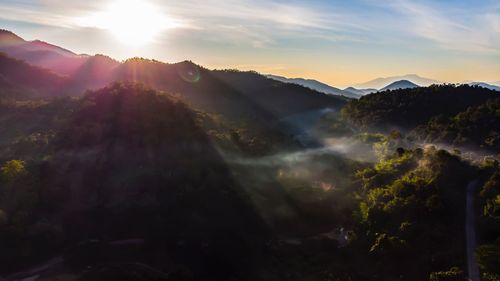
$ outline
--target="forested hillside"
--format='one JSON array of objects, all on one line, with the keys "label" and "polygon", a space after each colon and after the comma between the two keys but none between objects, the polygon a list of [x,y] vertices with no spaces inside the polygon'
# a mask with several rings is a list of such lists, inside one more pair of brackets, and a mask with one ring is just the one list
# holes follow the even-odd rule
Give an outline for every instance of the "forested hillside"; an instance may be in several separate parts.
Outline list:
[{"label": "forested hillside", "polygon": [[[48,120],[65,118],[59,126],[44,125],[35,136],[46,134],[44,146],[35,152],[32,148],[25,149],[24,141],[36,146],[41,139],[30,139],[15,142],[8,148],[15,150],[2,156],[2,184],[0,209],[9,224],[0,226],[2,251],[0,271],[4,273],[21,269],[20,264],[28,264],[53,255],[75,243],[92,239],[109,241],[141,238],[157,249],[143,257],[149,260],[163,251],[169,253],[170,267],[180,262],[187,265],[194,274],[208,278],[214,274],[234,274],[243,269],[240,258],[253,256],[252,245],[264,239],[266,230],[253,208],[202,129],[197,126],[195,114],[180,102],[139,85],[118,85],[87,94],[81,100],[49,105],[40,105],[38,109],[25,109],[33,111],[34,117],[57,107]],[[77,254],[72,258],[72,266],[82,266],[88,257]],[[100,256],[98,248],[88,254],[95,255],[94,265],[104,262],[110,257]]]},{"label": "forested hillside", "polygon": [[354,125],[367,129],[389,131],[393,129],[411,130],[417,126],[427,123],[431,118],[439,115],[448,118],[453,116],[463,111],[472,106],[477,106],[484,103],[488,100],[498,97],[500,93],[484,88],[465,85],[458,86],[450,85],[434,85],[429,87],[397,90],[386,92],[375,93],[364,97],[358,100],[350,102],[342,111],[344,118]]},{"label": "forested hillside", "polygon": [[45,69],[32,66],[22,61],[11,58],[0,52],[0,98],[7,99],[23,99],[37,97],[52,97],[62,95],[67,84],[68,80]]},{"label": "forested hillside", "polygon": [[449,143],[456,146],[479,147],[500,152],[500,98],[488,99],[485,103],[477,106],[472,106],[454,116],[447,118],[441,115],[434,117],[427,123],[416,128],[413,134],[415,138],[430,142],[443,143]]},{"label": "forested hillside", "polygon": [[233,70],[209,70],[190,61],[171,64],[137,57],[120,62],[104,55],[79,56],[57,46],[25,41],[11,33],[0,32],[0,47],[25,46],[17,51],[24,54],[36,46],[43,47],[43,55],[84,60],[61,70],[65,76],[52,72],[54,64],[42,64],[28,56],[25,62],[0,54],[0,280],[79,281],[198,281],[312,280],[333,281],[465,281],[470,277],[469,270],[475,255],[483,281],[500,280],[500,161],[499,92],[473,86],[439,85],[374,93],[355,100],[323,94],[301,86],[279,82],[256,73]]}]

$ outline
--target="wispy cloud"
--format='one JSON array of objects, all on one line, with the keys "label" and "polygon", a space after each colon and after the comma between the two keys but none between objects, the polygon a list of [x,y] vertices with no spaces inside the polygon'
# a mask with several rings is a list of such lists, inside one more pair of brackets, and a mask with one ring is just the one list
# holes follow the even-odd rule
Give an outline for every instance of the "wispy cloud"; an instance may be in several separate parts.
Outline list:
[{"label": "wispy cloud", "polygon": [[401,21],[401,27],[403,27],[409,32],[419,37],[430,40],[438,44],[442,48],[450,50],[466,52],[481,53],[500,54],[500,14],[497,7],[491,7],[487,12],[483,10],[477,11],[470,7],[459,9],[444,9],[435,4],[404,0],[399,0],[384,4],[403,17]]},{"label": "wispy cloud", "polygon": [[[251,0],[210,0],[204,1],[186,0],[181,2],[170,1],[171,5],[167,3],[165,7],[172,16],[183,19],[186,27],[210,32],[215,40],[225,39],[227,43],[247,43],[254,47],[262,47],[271,46],[282,37],[304,38],[313,36],[317,38],[334,37],[334,33],[343,33],[366,29],[366,26],[352,22],[354,16],[347,13],[328,11],[310,5],[306,2],[298,3],[286,3],[274,1]],[[349,39],[343,34],[338,34],[337,39]]]},{"label": "wispy cloud", "polygon": [[[313,37],[323,39],[341,41],[355,41],[360,40],[348,34],[358,31],[367,30],[368,26],[355,20],[356,16],[345,11],[322,10],[321,7],[315,7],[306,2],[285,3],[280,1],[246,0],[210,0],[200,1],[194,0],[172,1],[149,0],[160,10],[178,23],[178,27],[201,31],[205,31],[208,39],[219,40],[228,40],[227,44],[234,43],[239,44],[244,43],[254,47],[264,47],[273,45],[279,38],[287,37],[302,38]],[[0,8],[0,19],[20,21],[43,25],[70,28],[82,28],[81,19],[99,13],[106,5],[116,0],[102,1],[88,1],[78,0],[69,2],[60,0],[44,0],[20,2],[8,0]]]},{"label": "wispy cloud", "polygon": [[[117,41],[115,34],[97,21],[92,20],[92,15],[101,14],[109,4],[118,0],[0,0],[0,22],[3,28],[9,28],[28,39],[42,39],[82,53],[104,53],[122,59],[133,56],[151,57],[166,61],[193,59],[207,66],[234,67],[245,69],[256,69],[263,72],[291,73],[295,76],[306,75],[334,83],[346,84],[359,80],[360,75],[367,77],[415,72],[442,80],[465,80],[472,76],[481,78],[486,81],[497,81],[500,74],[497,61],[500,54],[500,3],[496,0],[383,0],[194,0],[139,0],[150,2],[156,11],[175,23],[175,27],[162,29],[151,42],[140,48],[127,48]],[[82,18],[91,19],[82,25]]]}]

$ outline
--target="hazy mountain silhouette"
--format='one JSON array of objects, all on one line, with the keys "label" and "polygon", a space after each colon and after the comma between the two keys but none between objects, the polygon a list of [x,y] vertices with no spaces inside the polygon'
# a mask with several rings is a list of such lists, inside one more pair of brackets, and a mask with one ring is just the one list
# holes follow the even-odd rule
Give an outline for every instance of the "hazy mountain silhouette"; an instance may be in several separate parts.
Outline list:
[{"label": "hazy mountain silhouette", "polygon": [[493,85],[483,82],[471,82],[466,84],[473,86],[477,86],[489,89],[491,90],[500,91],[500,86]]},{"label": "hazy mountain silhouette", "polygon": [[379,78],[363,83],[355,85],[355,88],[371,88],[380,89],[392,83],[403,80],[407,80],[418,85],[423,86],[428,86],[434,84],[441,84],[441,82],[436,80],[421,77],[415,74],[409,74],[402,76],[396,76],[383,78]]},{"label": "hazy mountain silhouette", "polygon": [[402,81],[397,81],[390,84],[380,90],[381,91],[394,90],[403,89],[407,89],[416,88],[420,86],[407,80],[400,80]]},{"label": "hazy mountain silhouette", "polygon": [[22,98],[53,96],[58,95],[63,93],[68,81],[66,78],[57,75],[45,69],[30,65],[23,61],[11,58],[0,52],[0,97],[7,98]]},{"label": "hazy mountain silhouette", "polygon": [[[80,56],[63,48],[39,41],[26,41],[12,32],[3,30],[0,33],[0,50],[4,50],[9,56],[24,60],[30,64],[44,67],[59,74],[68,76],[68,80],[63,83],[57,81],[57,89],[63,88],[64,92],[73,95],[80,95],[86,90],[96,90],[117,81],[130,82],[141,82],[159,90],[175,94],[184,101],[203,111],[223,114],[235,118],[242,118],[247,119],[254,116],[271,120],[271,116],[279,117],[285,114],[294,114],[305,111],[327,107],[337,108],[345,103],[345,99],[330,95],[326,95],[302,86],[290,86],[281,82],[268,83],[272,80],[258,74],[249,72],[229,73],[217,71],[211,71],[188,61],[172,64],[140,58],[133,58],[121,63],[103,55],[89,56]],[[49,95],[42,86],[40,95]],[[56,78],[47,80],[48,84]]]},{"label": "hazy mountain silhouette", "polygon": [[[25,61],[0,53],[0,280],[76,280],[85,281],[144,280],[173,281],[326,280],[379,281],[465,280],[464,229],[464,194],[467,183],[477,179],[478,232],[482,242],[476,253],[484,278],[496,279],[500,225],[497,217],[500,173],[496,156],[500,150],[500,92],[485,88],[485,84],[467,85],[444,84],[421,87],[410,78],[392,81],[380,91],[369,88],[338,89],[314,80],[279,81],[251,71],[209,70],[190,61],[168,63],[136,57],[120,62],[104,55],[80,56],[62,48],[39,41],[28,42],[13,33],[1,31],[0,45],[12,54],[25,57]],[[469,163],[468,148],[473,151],[488,150],[483,163]],[[479,191],[479,182],[491,177]],[[348,99],[346,92],[360,99]]]},{"label": "hazy mountain silhouette", "polygon": [[39,40],[31,41],[27,41],[7,30],[0,30],[0,51],[5,53],[11,57],[23,60],[31,64],[49,69],[58,74],[68,76],[73,74],[84,64],[88,57],[85,55],[78,55],[68,50]]},{"label": "hazy mountain silhouette", "polygon": [[358,89],[353,87],[349,87],[343,90],[345,91],[343,92],[347,92],[360,96],[366,95],[375,92],[377,92],[377,89]]},{"label": "hazy mountain silhouette", "polygon": [[288,78],[280,76],[272,75],[265,75],[269,78],[286,83],[297,84],[323,93],[349,97],[352,98],[358,98],[362,96],[353,91],[345,91],[313,79],[295,78]]},{"label": "hazy mountain silhouette", "polygon": [[214,75],[249,98],[253,100],[260,106],[271,112],[280,116],[288,115],[316,109],[331,108],[338,108],[347,102],[347,99],[339,96],[326,94],[300,85],[280,82],[266,77],[255,72],[246,72],[230,70],[224,71],[213,71]]},{"label": "hazy mountain silhouette", "polygon": [[70,78],[71,79],[71,83],[69,91],[74,92],[80,92],[88,89],[93,90],[101,88],[109,85],[114,78],[114,72],[121,64],[117,61],[107,56],[101,55],[94,55],[96,56],[89,57],[74,73]]}]

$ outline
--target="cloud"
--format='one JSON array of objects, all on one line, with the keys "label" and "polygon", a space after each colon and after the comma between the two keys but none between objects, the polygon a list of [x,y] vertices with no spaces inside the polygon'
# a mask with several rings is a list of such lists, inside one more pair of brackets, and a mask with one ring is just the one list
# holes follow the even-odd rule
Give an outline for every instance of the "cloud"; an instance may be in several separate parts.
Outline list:
[{"label": "cloud", "polygon": [[[496,55],[500,53],[500,6],[492,1],[486,1],[479,4],[472,1],[461,1],[464,5],[439,2],[399,0],[386,1],[360,0],[347,3],[339,0],[319,1],[297,0],[293,1],[271,0],[147,0],[176,23],[175,37],[167,35],[175,33],[171,30],[165,30],[165,39],[180,39],[193,44],[207,44],[215,48],[225,47],[230,48],[282,50],[313,52],[318,49],[349,50],[360,50],[361,54],[372,51],[382,53],[391,50],[404,54],[426,50],[451,51],[473,55]],[[33,23],[47,26],[81,30],[82,26],[80,19],[100,13],[110,3],[117,0],[76,0],[72,1],[60,0],[26,0],[22,1],[4,0],[0,8],[0,19]]]},{"label": "cloud", "polygon": [[[301,2],[285,3],[281,1],[246,0],[207,0],[203,1],[193,0],[174,1],[170,0],[148,0],[153,4],[163,13],[174,19],[178,28],[190,29],[202,32],[208,40],[227,40],[227,44],[246,44],[253,47],[262,48],[272,46],[279,40],[283,38],[314,38],[338,41],[347,40],[356,41],[355,37],[348,34],[357,31],[366,30],[368,26],[354,20],[356,16],[345,11],[338,11],[326,10],[313,6],[308,2]],[[20,21],[49,26],[57,26],[76,29],[82,27],[82,18],[90,18],[94,15],[101,13],[105,6],[117,0],[101,1],[88,1],[78,0],[74,1],[50,0],[42,0],[20,1],[7,0],[0,8],[0,19]],[[84,27],[92,26],[87,23]]]},{"label": "cloud", "polygon": [[[322,10],[306,2],[298,3],[286,3],[274,1],[251,0],[209,0],[203,1],[185,0],[181,2],[177,1],[162,2],[170,15],[184,20],[184,27],[204,31],[213,40],[222,40],[226,43],[239,45],[243,44],[259,48],[271,47],[284,38],[306,38],[310,37],[323,38],[331,36],[335,33],[346,32],[366,28],[362,25],[352,23],[351,17],[346,13],[335,13],[331,11]],[[340,35],[335,38],[348,38],[344,35]]]},{"label": "cloud", "polygon": [[67,16],[54,14],[41,11],[31,10],[24,9],[20,7],[2,6],[0,9],[0,18],[5,20],[14,21],[18,21],[48,26],[58,26],[66,28],[72,26],[71,21],[71,17]]},{"label": "cloud", "polygon": [[406,30],[416,36],[430,40],[434,42],[444,49],[463,52],[481,53],[490,54],[500,54],[500,30],[499,25],[500,13],[494,10],[499,8],[495,7],[488,12],[475,10],[472,7],[466,8],[445,9],[441,7],[428,4],[417,3],[416,1],[401,0],[391,2],[387,5],[399,14],[403,16],[402,25]]}]

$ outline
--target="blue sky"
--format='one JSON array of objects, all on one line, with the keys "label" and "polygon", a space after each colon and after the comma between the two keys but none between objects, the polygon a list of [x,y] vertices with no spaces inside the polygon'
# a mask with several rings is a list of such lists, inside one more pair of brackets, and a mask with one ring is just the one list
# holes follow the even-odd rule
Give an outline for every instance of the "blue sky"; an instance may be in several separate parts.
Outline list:
[{"label": "blue sky", "polygon": [[[174,62],[189,59],[211,68],[236,68],[289,76],[315,78],[337,86],[345,86],[378,77],[414,73],[447,82],[474,80],[493,82],[500,80],[500,1],[484,0],[456,0],[434,1],[406,0],[381,1],[369,0],[345,1],[304,0],[300,1],[254,0],[148,0],[148,5],[154,9],[154,16],[168,19],[169,25],[156,31],[151,41],[144,45],[126,44],[116,38],[117,29],[110,30],[107,20],[116,22],[111,12],[104,17],[102,11],[108,9],[110,4],[136,0],[79,0],[73,1],[51,0],[0,0],[0,27],[13,31],[26,39],[39,39],[63,46],[76,52],[89,54],[102,53],[120,59],[137,56],[153,58],[168,62]],[[141,16],[129,20],[139,26],[152,18]]]}]

